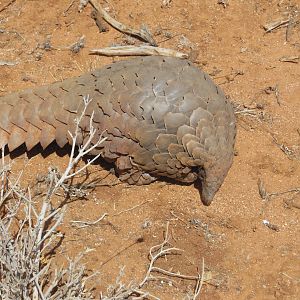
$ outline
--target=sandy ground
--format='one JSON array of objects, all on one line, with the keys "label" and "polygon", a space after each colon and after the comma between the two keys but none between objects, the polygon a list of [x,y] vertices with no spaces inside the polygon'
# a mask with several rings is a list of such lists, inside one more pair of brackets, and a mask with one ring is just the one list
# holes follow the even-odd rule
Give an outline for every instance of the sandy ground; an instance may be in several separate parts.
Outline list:
[{"label": "sandy ground", "polygon": [[[84,200],[71,202],[61,230],[66,236],[57,252],[58,256],[74,256],[85,249],[94,249],[82,259],[91,272],[99,271],[99,276],[91,282],[97,288],[97,292],[105,291],[108,285],[114,283],[121,267],[125,266],[122,282],[128,283],[132,280],[139,282],[146,273],[149,248],[161,242],[168,222],[172,245],[184,250],[181,255],[171,256],[158,262],[159,267],[189,275],[197,275],[204,258],[205,272],[213,279],[201,290],[201,299],[300,299],[300,225],[299,221],[300,195],[300,26],[300,1],[258,0],[217,1],[173,0],[168,7],[162,7],[162,0],[111,0],[103,3],[109,12],[120,21],[138,28],[145,23],[161,46],[191,53],[194,62],[212,76],[236,105],[238,113],[238,133],[234,163],[224,183],[211,206],[205,207],[201,204],[198,192],[193,186],[184,186],[159,182],[145,187],[128,187],[124,184],[98,187]],[[90,5],[80,14],[77,9],[79,1],[61,0],[30,1],[26,0],[1,0],[0,5],[0,95],[14,91],[64,79],[110,63],[115,59],[89,55],[89,49],[134,42],[110,27],[108,32],[101,33],[90,15]],[[196,282],[173,278],[173,283],[162,280],[146,285],[147,289],[161,299],[184,299]],[[33,180],[39,174],[44,174],[49,166],[55,165],[61,169],[67,164],[68,156],[57,151],[49,155],[35,155],[30,161],[24,176],[27,181]],[[76,229],[70,225],[70,220],[97,220],[104,212],[109,216],[96,225],[83,229]],[[266,33],[263,26],[278,20],[290,20],[290,24]],[[78,53],[73,53],[67,48],[85,35],[85,47]],[[263,200],[259,193],[258,184],[259,178],[263,184],[260,193],[278,193]],[[107,171],[96,165],[93,169],[97,177],[107,176]],[[14,160],[16,168],[22,169],[24,162],[23,155]],[[112,174],[104,180],[108,184],[117,180]],[[227,7],[217,2],[230,3]],[[293,192],[281,193],[292,189],[297,189]],[[264,219],[272,225],[263,224]]]}]

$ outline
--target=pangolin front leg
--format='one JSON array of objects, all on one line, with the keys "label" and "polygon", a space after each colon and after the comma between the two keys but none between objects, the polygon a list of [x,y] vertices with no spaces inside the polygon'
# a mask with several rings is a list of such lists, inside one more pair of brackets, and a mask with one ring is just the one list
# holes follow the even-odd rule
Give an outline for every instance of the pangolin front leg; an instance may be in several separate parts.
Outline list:
[{"label": "pangolin front leg", "polygon": [[[10,152],[25,143],[28,151],[38,144],[45,148],[54,141],[61,147],[72,142],[69,131],[74,132],[75,127],[74,120],[82,113],[84,106],[82,99],[89,94],[90,101],[80,127],[87,130],[90,117],[93,116],[93,125],[96,130],[95,140],[102,136],[107,139],[95,149],[93,154],[101,153],[103,158],[115,164],[116,172],[120,179],[131,184],[147,184],[160,177],[169,177],[175,180],[189,183],[201,180],[200,192],[203,203],[209,205],[222,183],[232,163],[236,131],[235,119],[232,106],[219,87],[214,84],[207,74],[198,69],[189,61],[175,58],[154,56],[118,62],[78,77],[69,79],[46,86],[38,87],[0,97],[0,147],[7,146]],[[79,135],[78,144],[85,138]]]},{"label": "pangolin front leg", "polygon": [[150,175],[142,170],[141,170],[139,166],[134,164],[130,156],[122,156],[116,159],[115,167],[116,173],[121,181],[126,182],[129,184],[134,185],[132,184],[139,185],[145,185],[155,181],[157,178]]}]

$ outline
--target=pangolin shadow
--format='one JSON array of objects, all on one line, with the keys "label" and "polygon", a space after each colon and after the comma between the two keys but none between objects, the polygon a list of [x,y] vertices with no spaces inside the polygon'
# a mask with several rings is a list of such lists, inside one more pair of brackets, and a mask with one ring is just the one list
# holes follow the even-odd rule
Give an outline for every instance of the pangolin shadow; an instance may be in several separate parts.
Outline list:
[{"label": "pangolin shadow", "polygon": [[[42,148],[40,144],[38,144],[29,151],[27,151],[25,144],[23,144],[11,152],[10,153],[6,145],[5,150],[5,156],[8,155],[12,159],[23,156],[25,153],[29,159],[30,159],[40,154],[44,159],[55,153],[59,157],[65,157],[70,155],[71,151],[71,145],[67,145],[62,148],[57,145],[55,141],[54,141],[45,149]],[[93,162],[93,165],[99,165],[103,169],[115,174],[114,167],[113,163],[109,163],[102,158],[99,158]],[[177,181],[173,179],[166,177],[158,177],[156,182],[164,182],[168,184],[174,184],[182,186],[189,186],[193,183],[188,183]],[[200,191],[202,187],[201,180],[196,180],[193,184],[196,189]],[[95,156],[87,155],[82,159],[86,163]],[[77,148],[75,151],[75,155],[78,153]],[[0,156],[1,158],[1,153]]]},{"label": "pangolin shadow", "polygon": [[[23,144],[14,150],[10,152],[6,146],[4,150],[4,154],[5,156],[9,155],[10,158],[13,159],[26,155],[28,159],[30,159],[38,155],[40,155],[44,158],[46,158],[55,153],[57,156],[62,158],[65,157],[69,157],[71,152],[71,145],[66,145],[62,148],[57,145],[55,141],[54,140],[47,148],[43,149],[40,144],[38,144],[28,151],[26,148],[25,144]],[[93,164],[94,165],[100,165],[100,167],[106,170],[111,171],[113,165],[107,162],[103,159],[99,158],[99,159],[95,160]],[[95,156],[91,156],[87,155],[88,156],[83,157],[83,162],[88,163],[86,162]],[[79,154],[78,153],[77,147],[75,150],[75,155]],[[0,154],[1,158],[2,154]]]}]

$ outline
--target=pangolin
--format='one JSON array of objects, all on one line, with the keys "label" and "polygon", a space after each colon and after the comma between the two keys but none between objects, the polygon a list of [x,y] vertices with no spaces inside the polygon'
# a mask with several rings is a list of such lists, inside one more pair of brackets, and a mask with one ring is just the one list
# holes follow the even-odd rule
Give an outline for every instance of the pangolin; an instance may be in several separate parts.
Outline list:
[{"label": "pangolin", "polygon": [[[80,125],[83,130],[87,128],[91,116],[93,116],[93,125],[96,130],[96,139],[102,135],[107,139],[94,150],[93,154],[100,154],[105,159],[114,164],[116,172],[120,179],[130,184],[147,184],[161,177],[168,177],[186,183],[200,182],[199,186],[202,202],[208,206],[225,179],[233,160],[236,126],[233,108],[221,89],[215,85],[208,75],[195,66],[189,61],[171,57],[151,56],[117,62],[78,77],[68,79],[48,85],[28,89],[0,97],[0,147],[7,146],[10,152],[25,143],[28,151],[38,144],[44,149],[55,141],[60,148],[72,142],[68,131],[75,132],[74,120],[84,109],[83,97],[88,95],[91,100]],[[83,141],[79,137],[78,144]]]}]

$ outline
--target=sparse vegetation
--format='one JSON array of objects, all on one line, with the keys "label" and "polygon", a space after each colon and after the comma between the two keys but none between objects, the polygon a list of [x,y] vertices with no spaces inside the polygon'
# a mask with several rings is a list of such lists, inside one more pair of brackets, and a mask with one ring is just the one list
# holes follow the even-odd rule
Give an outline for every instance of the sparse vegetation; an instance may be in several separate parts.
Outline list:
[{"label": "sparse vegetation", "polygon": [[[64,172],[60,173],[56,168],[50,168],[44,179],[45,185],[43,192],[33,193],[30,187],[25,189],[21,187],[22,172],[16,176],[11,171],[11,164],[7,161],[2,148],[2,160],[0,170],[1,181],[0,192],[0,210],[1,214],[0,225],[0,299],[39,299],[43,300],[74,299],[80,300],[87,299],[95,299],[94,288],[87,288],[87,281],[92,277],[97,276],[97,273],[89,274],[80,262],[81,258],[89,251],[80,254],[74,258],[67,258],[67,266],[56,267],[55,259],[55,249],[59,247],[64,235],[57,229],[62,223],[68,205],[67,198],[70,194],[74,196],[84,194],[80,189],[72,187],[69,183],[70,179],[82,173],[98,156],[89,161],[82,167],[77,167],[79,161],[105,140],[100,137],[96,143],[92,143],[96,132],[93,126],[93,114],[90,119],[90,125],[85,138],[80,125],[90,102],[89,98],[83,98],[84,108],[79,118],[75,120],[76,128],[74,133],[70,133],[72,140],[72,147],[68,165]],[[196,283],[195,290],[188,299],[198,299],[203,283],[211,278],[204,273],[204,260],[199,276],[188,276],[166,270],[155,266],[157,260],[177,252],[181,250],[171,246],[169,241],[170,237],[168,231],[169,225],[167,225],[164,241],[160,244],[152,247],[149,254],[150,264],[143,280],[137,284],[133,281],[126,285],[121,282],[124,268],[121,268],[120,275],[116,278],[116,282],[108,287],[105,295],[101,293],[100,298],[104,300],[133,299],[160,299],[147,291],[145,287],[148,282],[158,280],[172,281],[172,277],[195,281]],[[60,189],[65,198],[56,205],[54,200]],[[79,139],[86,141],[76,150],[76,146]],[[106,216],[105,213],[100,219]]]},{"label": "sparse vegetation", "polygon": [[[200,298],[225,300],[255,298],[298,299],[300,294],[299,245],[299,230],[300,188],[299,183],[300,161],[299,89],[300,75],[299,43],[300,17],[299,0],[210,1],[98,1],[112,17],[137,30],[143,22],[147,24],[159,46],[180,50],[183,35],[199,50],[189,52],[189,45],[185,48],[193,61],[211,77],[235,103],[238,128],[236,154],[232,168],[216,202],[208,209],[199,204],[199,197],[194,187],[157,183],[144,187],[128,187],[118,181],[112,174],[98,166],[89,166],[85,173],[65,182],[53,196],[51,211],[67,198],[68,202],[61,225],[54,232],[56,245],[62,239],[62,243],[50,256],[42,256],[40,263],[52,262],[46,276],[63,266],[68,272],[69,261],[63,256],[69,255],[72,262],[77,261],[76,254],[92,248],[77,264],[77,271],[84,267],[85,290],[94,285],[98,288],[90,293],[99,300],[99,291],[103,291],[102,298],[113,299],[121,288],[135,298],[140,297],[130,288],[137,288],[148,269],[147,250],[163,240],[162,231],[169,220],[170,245],[185,250],[160,258],[155,265],[176,273],[197,275],[197,266],[202,269],[201,258],[205,257],[205,279],[212,268],[214,283],[218,277],[213,271],[220,273],[220,284],[204,284]],[[89,4],[82,13],[78,13],[78,3],[88,3],[84,0],[40,1],[23,1],[3,0],[0,5],[0,95],[4,96],[12,92],[51,83],[92,71],[119,59],[89,55],[90,49],[116,45],[130,45],[144,43],[116,31],[101,20],[109,31],[100,34],[98,24],[91,18],[92,8]],[[39,215],[49,183],[49,173],[54,172],[59,179],[69,160],[64,150],[52,153],[47,152],[45,159],[40,153],[28,162],[18,157],[10,162],[5,156],[5,165],[0,165],[0,177],[5,178],[0,216],[3,222],[11,222],[9,232],[13,240],[26,217],[26,201],[9,190],[7,178],[11,187],[28,196],[29,190],[34,208]],[[195,282],[170,277],[174,282],[157,280],[146,284],[143,288],[161,299],[193,299]],[[77,53],[67,50],[85,35],[84,47]],[[134,243],[140,236],[145,240],[118,254],[118,250]],[[0,282],[4,284],[4,272],[0,270]],[[32,215],[32,225],[36,225],[36,216]],[[2,286],[0,299],[6,297]],[[25,161],[27,166],[19,176],[18,170],[23,169]],[[258,194],[257,181],[259,177],[261,181]],[[89,280],[88,276],[101,271]],[[35,175],[40,176],[35,185]],[[117,276],[121,268],[123,276]],[[62,209],[53,220],[54,224]],[[22,228],[28,229],[26,222]],[[100,266],[109,259],[108,264]],[[65,274],[63,282],[69,277]]]}]

